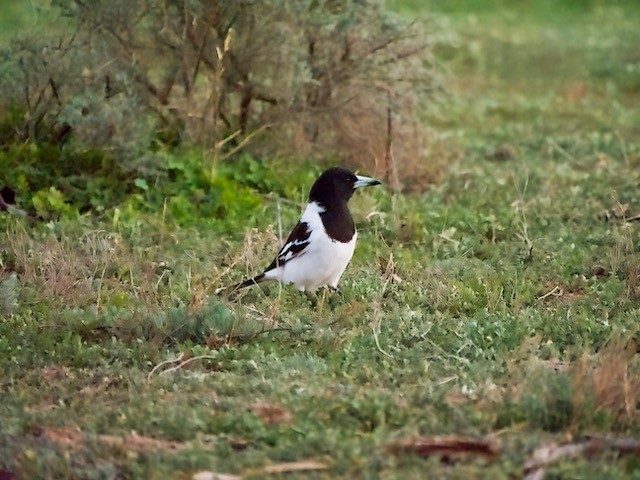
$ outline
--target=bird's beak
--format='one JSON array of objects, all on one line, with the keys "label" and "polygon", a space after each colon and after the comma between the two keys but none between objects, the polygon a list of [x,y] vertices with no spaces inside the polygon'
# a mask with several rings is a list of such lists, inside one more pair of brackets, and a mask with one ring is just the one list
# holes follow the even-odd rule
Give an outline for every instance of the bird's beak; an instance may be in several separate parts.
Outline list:
[{"label": "bird's beak", "polygon": [[372,186],[382,184],[379,181],[369,177],[362,176],[356,175],[357,179],[357,180],[354,184],[354,189],[361,188],[361,187]]}]

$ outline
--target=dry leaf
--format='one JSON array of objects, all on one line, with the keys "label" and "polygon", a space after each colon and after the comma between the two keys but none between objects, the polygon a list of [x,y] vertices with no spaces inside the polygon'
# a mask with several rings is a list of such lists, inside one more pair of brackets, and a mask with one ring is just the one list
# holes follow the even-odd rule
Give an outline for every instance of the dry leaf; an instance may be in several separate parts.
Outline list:
[{"label": "dry leaf", "polygon": [[260,470],[262,472],[268,474],[274,474],[305,471],[318,470],[323,470],[328,468],[326,464],[315,461],[300,461],[298,462],[290,462],[270,465]]},{"label": "dry leaf", "polygon": [[291,422],[293,417],[290,411],[282,407],[275,405],[257,403],[251,406],[253,412],[267,425],[270,426],[286,424]]},{"label": "dry leaf", "polygon": [[431,437],[429,438],[420,438],[402,441],[391,444],[387,446],[387,450],[393,454],[408,453],[414,453],[423,457],[435,455],[468,454],[484,456],[491,458],[497,457],[500,453],[493,444],[486,440],[482,440],[460,437]]}]

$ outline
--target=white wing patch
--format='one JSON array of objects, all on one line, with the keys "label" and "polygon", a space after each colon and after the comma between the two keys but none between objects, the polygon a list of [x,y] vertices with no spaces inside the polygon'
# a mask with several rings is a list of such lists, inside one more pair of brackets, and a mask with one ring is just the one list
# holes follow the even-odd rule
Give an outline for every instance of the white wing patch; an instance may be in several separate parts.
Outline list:
[{"label": "white wing patch", "polygon": [[[303,250],[309,243],[308,239],[301,240],[300,238],[295,240],[291,241],[284,246],[278,256],[279,261],[282,263],[286,262],[298,254],[303,254]],[[299,246],[303,248],[301,249],[295,248]]]}]

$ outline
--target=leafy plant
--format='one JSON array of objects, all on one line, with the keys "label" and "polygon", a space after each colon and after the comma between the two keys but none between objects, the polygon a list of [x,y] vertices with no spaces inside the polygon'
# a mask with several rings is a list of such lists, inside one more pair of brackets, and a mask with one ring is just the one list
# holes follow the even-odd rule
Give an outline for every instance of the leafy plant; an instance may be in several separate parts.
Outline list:
[{"label": "leafy plant", "polygon": [[46,220],[63,216],[68,216],[76,213],[71,205],[66,202],[63,193],[58,190],[54,187],[51,187],[47,190],[41,190],[35,193],[32,198],[33,205],[38,216]]}]

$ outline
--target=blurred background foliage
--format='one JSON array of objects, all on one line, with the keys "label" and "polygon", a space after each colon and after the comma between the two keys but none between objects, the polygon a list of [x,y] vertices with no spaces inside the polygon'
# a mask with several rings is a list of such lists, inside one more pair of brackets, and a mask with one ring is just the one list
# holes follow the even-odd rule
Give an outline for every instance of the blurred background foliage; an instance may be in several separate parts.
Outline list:
[{"label": "blurred background foliage", "polygon": [[231,181],[255,190],[282,192],[283,183],[268,179],[267,166],[275,159],[290,159],[294,164],[302,158],[366,168],[399,187],[403,178],[410,182],[423,167],[424,135],[417,106],[436,93],[436,79],[430,59],[429,37],[420,24],[402,20],[379,1],[312,0],[297,2],[274,0],[266,2],[216,0],[187,2],[150,0],[19,2],[0,1],[3,10],[0,61],[0,167],[5,172],[0,182],[19,192],[17,201],[43,218],[70,211],[60,205],[73,204],[73,211],[103,210],[128,193],[146,195],[147,202],[174,194],[169,183],[183,181],[179,191],[192,191],[191,206],[209,202],[208,211],[222,215],[226,184]]}]

